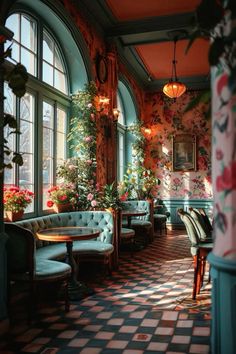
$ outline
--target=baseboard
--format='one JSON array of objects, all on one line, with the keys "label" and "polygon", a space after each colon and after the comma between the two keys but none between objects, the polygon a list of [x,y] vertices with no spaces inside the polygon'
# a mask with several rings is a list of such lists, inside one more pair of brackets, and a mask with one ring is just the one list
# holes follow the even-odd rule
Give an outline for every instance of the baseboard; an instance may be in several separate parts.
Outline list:
[{"label": "baseboard", "polygon": [[167,229],[172,231],[173,230],[185,230],[185,229],[184,225],[180,224],[167,224]]}]

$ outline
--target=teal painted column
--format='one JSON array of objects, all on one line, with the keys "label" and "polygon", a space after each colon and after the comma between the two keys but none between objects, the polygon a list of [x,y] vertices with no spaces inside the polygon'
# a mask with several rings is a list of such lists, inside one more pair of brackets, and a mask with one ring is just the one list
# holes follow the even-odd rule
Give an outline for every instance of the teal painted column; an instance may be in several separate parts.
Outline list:
[{"label": "teal painted column", "polygon": [[221,257],[218,257],[211,253],[208,258],[212,268],[211,273],[212,283],[213,287],[212,292],[212,323],[211,352],[214,354],[236,354],[236,261],[225,259]]},{"label": "teal painted column", "polygon": [[[214,31],[217,40],[213,39],[214,57],[214,62],[218,61],[217,65],[211,69],[212,107],[212,173],[214,204],[214,247],[212,252],[208,258],[211,266],[212,286],[212,320],[211,349],[212,354],[236,354],[236,62],[234,53],[236,49],[235,33],[236,25],[235,18],[236,14],[235,1],[216,2],[224,5],[223,19],[217,26]],[[222,47],[219,52],[219,42]]]}]

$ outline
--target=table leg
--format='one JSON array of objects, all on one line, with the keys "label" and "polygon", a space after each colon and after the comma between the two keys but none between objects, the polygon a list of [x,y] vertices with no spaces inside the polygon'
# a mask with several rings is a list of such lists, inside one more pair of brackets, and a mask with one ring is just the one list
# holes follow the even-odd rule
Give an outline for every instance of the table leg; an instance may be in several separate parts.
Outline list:
[{"label": "table leg", "polygon": [[132,217],[131,216],[127,216],[127,219],[128,229],[131,229],[131,221]]},{"label": "table leg", "polygon": [[67,249],[67,257],[66,262],[70,265],[72,270],[71,275],[69,282],[69,289],[68,287],[70,301],[71,300],[79,300],[85,297],[86,296],[91,295],[95,292],[93,290],[89,288],[84,284],[77,281],[78,270],[79,270],[78,264],[75,260],[73,254],[73,242],[68,242],[66,243]]}]

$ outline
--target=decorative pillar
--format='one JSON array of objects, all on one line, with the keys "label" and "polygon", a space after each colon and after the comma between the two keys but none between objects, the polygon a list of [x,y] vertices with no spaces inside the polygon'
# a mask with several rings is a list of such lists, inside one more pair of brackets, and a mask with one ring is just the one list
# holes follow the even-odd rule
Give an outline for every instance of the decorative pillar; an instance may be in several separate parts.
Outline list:
[{"label": "decorative pillar", "polygon": [[[236,44],[235,39],[227,44],[226,44],[218,65],[212,69],[212,128],[213,135],[212,156],[214,203],[214,248],[208,259],[211,265],[212,287],[212,334],[211,341],[212,345],[211,352],[215,354],[236,354],[236,240],[236,63],[235,56]],[[230,39],[229,35],[231,34],[231,40],[235,35],[236,23],[231,20],[231,11],[228,7],[225,13],[225,21],[222,21],[216,29],[219,38]],[[233,3],[231,0],[231,6],[233,11]],[[213,44],[217,45],[216,40]]]}]

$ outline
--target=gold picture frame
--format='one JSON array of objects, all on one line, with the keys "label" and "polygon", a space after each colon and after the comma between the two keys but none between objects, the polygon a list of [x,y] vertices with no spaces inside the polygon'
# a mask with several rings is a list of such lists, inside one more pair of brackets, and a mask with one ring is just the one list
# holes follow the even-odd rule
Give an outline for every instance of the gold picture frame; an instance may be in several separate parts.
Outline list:
[{"label": "gold picture frame", "polygon": [[197,168],[196,163],[196,135],[188,134],[179,134],[172,137],[172,149],[173,153],[172,160],[172,170],[175,171],[196,171]]}]

